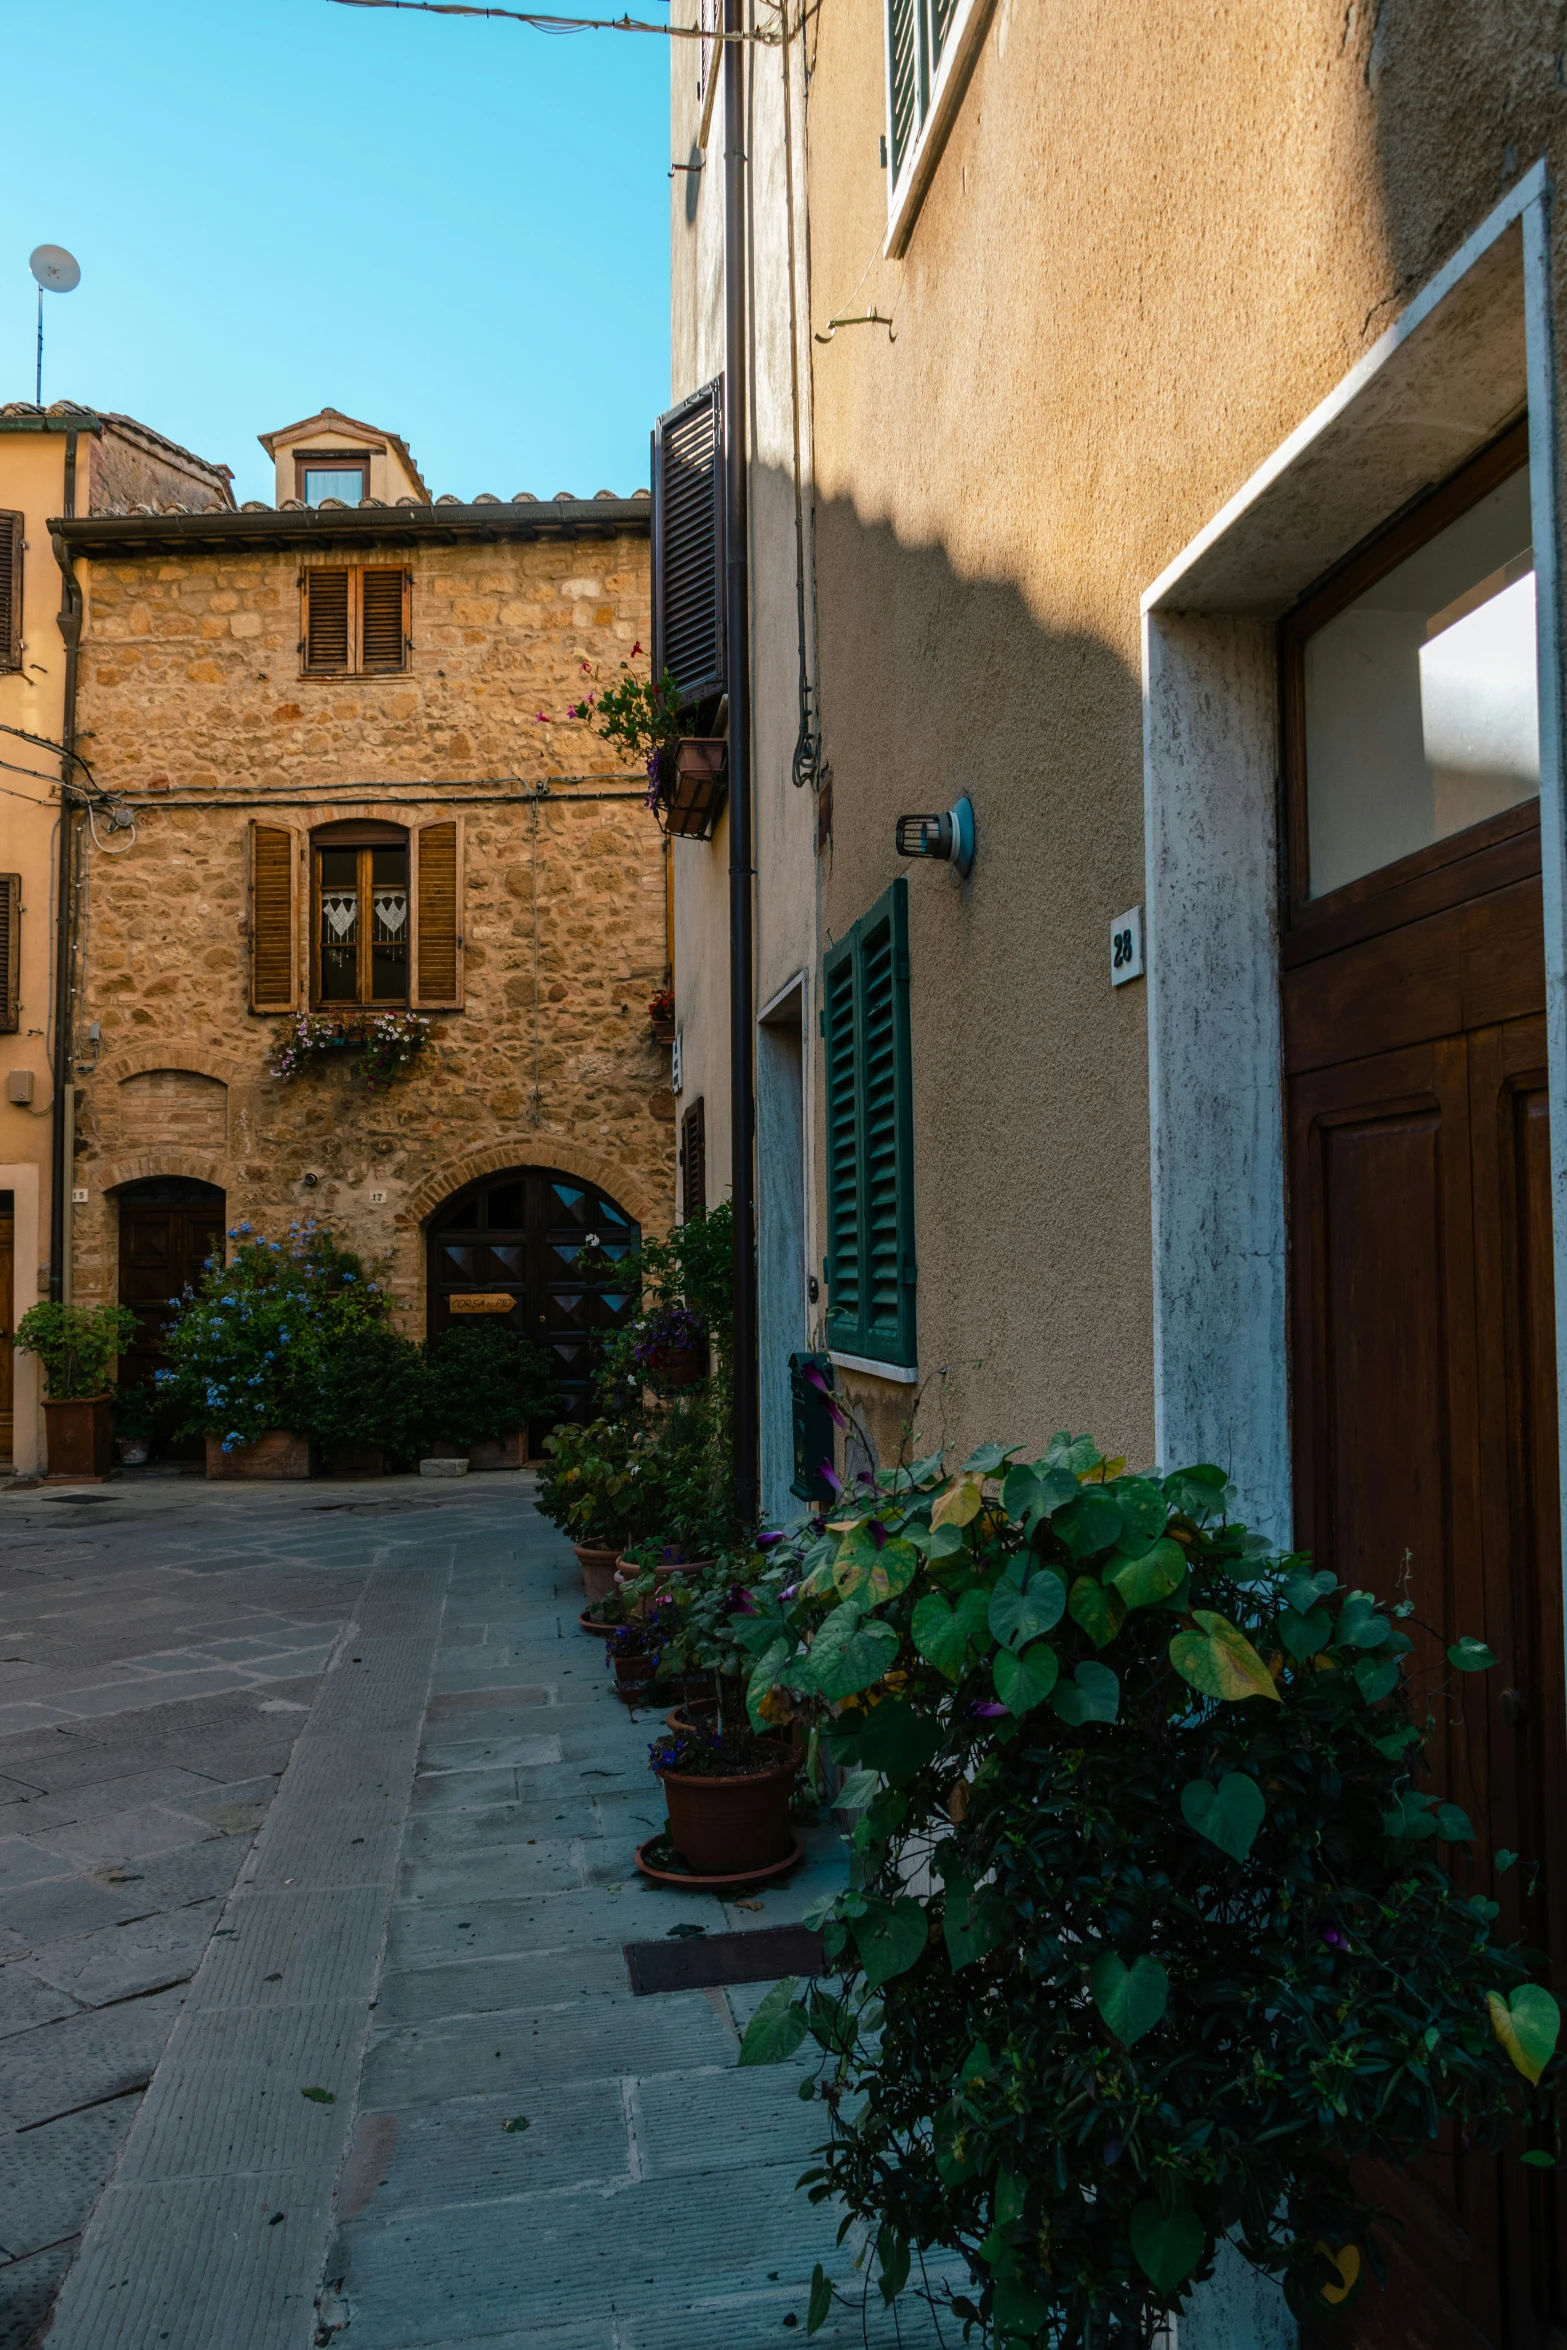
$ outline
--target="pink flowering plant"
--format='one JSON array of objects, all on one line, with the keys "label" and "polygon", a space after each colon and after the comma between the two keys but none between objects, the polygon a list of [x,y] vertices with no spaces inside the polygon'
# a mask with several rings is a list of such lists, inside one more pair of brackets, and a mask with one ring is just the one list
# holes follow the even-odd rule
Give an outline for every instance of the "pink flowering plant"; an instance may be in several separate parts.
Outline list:
[{"label": "pink flowering plant", "polygon": [[277,1033],[275,1055],[269,1069],[273,1077],[286,1082],[330,1055],[351,1049],[357,1052],[356,1066],[371,1090],[387,1084],[419,1055],[430,1039],[430,1019],[411,1011],[370,1014],[299,1013],[285,1021]]},{"label": "pink flowering plant", "polygon": [[[1315,2321],[1384,2273],[1373,2164],[1406,2168],[1450,2129],[1466,2147],[1554,2167],[1558,2010],[1535,1954],[1501,1931],[1487,1881],[1518,1858],[1498,1850],[1479,1875],[1474,1824],[1427,1774],[1434,1723],[1462,1716],[1495,1656],[1474,1637],[1445,1644],[1405,1598],[1354,1588],[1246,1529],[1222,1468],[1135,1473],[1064,1430],[1036,1458],[987,1442],[950,1472],[940,1455],[833,1484],[838,1500],[795,1530],[733,1603],[734,1634],[749,1652],[751,1723],[806,1723],[845,1777],[836,1802],[852,1819],[850,1888],[807,1913],[824,1931],[827,1974],[769,1992],[744,2035],[742,2065],[781,2061],[814,2041],[829,2136],[802,2184],[866,2226],[883,2300],[914,2291],[1001,2350],[1150,2350],[1229,2240]],[[807,2330],[827,2321],[836,2289],[817,2267]]]},{"label": "pink flowering plant", "polygon": [[[674,751],[682,733],[679,691],[667,668],[657,680],[640,678],[625,661],[616,682],[604,686],[592,663],[583,658],[579,666],[586,683],[564,713],[569,720],[587,723],[603,738],[644,763],[649,785],[646,804],[654,810],[665,802],[673,776]],[[542,708],[535,715],[539,724],[554,723]],[[642,646],[634,645],[631,659],[641,657]]]}]

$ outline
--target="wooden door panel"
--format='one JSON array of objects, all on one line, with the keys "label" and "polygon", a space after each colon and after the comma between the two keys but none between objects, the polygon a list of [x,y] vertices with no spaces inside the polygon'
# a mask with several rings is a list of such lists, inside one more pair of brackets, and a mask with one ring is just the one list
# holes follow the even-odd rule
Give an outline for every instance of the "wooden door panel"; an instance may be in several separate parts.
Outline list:
[{"label": "wooden door panel", "polygon": [[11,1462],[14,1448],[14,1352],[12,1339],[14,1308],[14,1214],[0,1214],[0,1461]]}]

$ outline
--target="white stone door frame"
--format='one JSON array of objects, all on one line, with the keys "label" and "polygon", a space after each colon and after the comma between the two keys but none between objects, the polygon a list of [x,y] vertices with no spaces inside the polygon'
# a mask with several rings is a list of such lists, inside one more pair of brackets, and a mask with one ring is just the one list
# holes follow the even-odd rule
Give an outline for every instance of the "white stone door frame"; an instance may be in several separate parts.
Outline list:
[{"label": "white stone door frame", "polygon": [[1142,600],[1156,1452],[1163,1463],[1207,1457],[1233,1470],[1250,1521],[1287,1540],[1291,1518],[1283,1095],[1279,979],[1279,757],[1276,619],[1331,566],[1528,408],[1538,615],[1542,865],[1553,1182],[1559,1416],[1567,1388],[1567,846],[1563,812],[1555,387],[1549,281],[1549,185],[1543,161],[1533,166],[1367,354],[1148,589]]}]

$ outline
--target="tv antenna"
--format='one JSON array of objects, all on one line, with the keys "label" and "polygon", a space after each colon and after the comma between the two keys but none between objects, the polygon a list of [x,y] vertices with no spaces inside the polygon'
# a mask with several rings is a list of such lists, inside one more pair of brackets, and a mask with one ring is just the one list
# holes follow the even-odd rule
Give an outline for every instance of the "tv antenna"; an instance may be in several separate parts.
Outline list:
[{"label": "tv antenna", "polygon": [[42,243],[30,255],[29,268],[38,285],[37,356],[36,360],[35,405],[42,407],[43,297],[45,291],[65,294],[75,289],[80,281],[80,267],[72,254],[62,246]]}]

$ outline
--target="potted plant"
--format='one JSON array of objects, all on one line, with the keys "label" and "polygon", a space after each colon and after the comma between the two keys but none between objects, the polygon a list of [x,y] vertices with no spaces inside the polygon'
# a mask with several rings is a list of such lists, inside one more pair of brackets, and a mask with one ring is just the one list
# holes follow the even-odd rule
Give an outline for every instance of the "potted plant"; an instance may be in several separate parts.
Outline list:
[{"label": "potted plant", "polygon": [[587,1424],[561,1423],[544,1442],[549,1465],[539,1479],[539,1508],[573,1539],[588,1602],[604,1599],[614,1587],[617,1561],[627,1540],[635,1538],[656,1502],[657,1482],[650,1432],[631,1420],[602,1418]]},{"label": "potted plant", "polygon": [[205,1437],[208,1478],[305,1478],[311,1473],[311,1427],[322,1409],[322,1365],[385,1320],[386,1300],[357,1255],[344,1250],[313,1220],[291,1227],[286,1242],[272,1241],[243,1222],[228,1234],[236,1246],[228,1263],[210,1260],[198,1288],[177,1302],[166,1340],[170,1366],[158,1374],[158,1391],[179,1409],[184,1429]]},{"label": "potted plant", "polygon": [[329,1475],[383,1474],[389,1464],[403,1465],[418,1457],[427,1411],[428,1377],[424,1355],[418,1345],[381,1320],[359,1321],[328,1336],[321,1345],[300,1406],[303,1429]]},{"label": "potted plant", "polygon": [[661,1045],[673,1044],[676,1032],[676,1005],[672,988],[664,987],[656,991],[649,999],[647,1007],[651,1031],[655,1041]]},{"label": "potted plant", "polygon": [[[566,712],[567,719],[589,723],[598,734],[644,762],[648,783],[646,803],[666,833],[701,839],[710,838],[727,795],[727,739],[720,734],[696,735],[682,731],[688,717],[700,721],[703,711],[686,711],[674,679],[667,668],[657,680],[638,678],[624,662],[618,682],[605,686],[589,660],[580,664],[586,684]],[[544,726],[554,723],[542,709],[535,716]],[[718,718],[721,703],[703,705]],[[640,656],[642,647],[633,646],[632,660]]]},{"label": "potted plant", "polygon": [[639,1323],[632,1358],[653,1386],[669,1389],[693,1386],[708,1374],[708,1331],[701,1317],[681,1302],[664,1305]]},{"label": "potted plant", "polygon": [[742,1723],[669,1732],[650,1746],[650,1765],[664,1790],[670,1844],[698,1878],[749,1876],[787,1859],[794,1847],[789,1815],[796,1772],[793,1757]]},{"label": "potted plant", "polygon": [[148,1382],[117,1382],[113,1392],[114,1444],[122,1465],[128,1467],[141,1467],[148,1461],[155,1430],[154,1398]]},{"label": "potted plant", "polygon": [[[1553,2167],[1557,2006],[1525,1951],[1497,1934],[1498,1903],[1460,1877],[1476,1830],[1459,1806],[1422,1783],[1429,1727],[1461,1706],[1465,1679],[1497,1662],[1477,1639],[1447,1649],[1452,1682],[1433,1704],[1430,1643],[1411,1687],[1412,1602],[1345,1588],[1303,1555],[1278,1554],[1234,1519],[1224,1472],[1209,1465],[1139,1476],[1064,1431],[1033,1461],[986,1443],[950,1475],[939,1456],[882,1472],[800,1531],[749,1588],[750,1715],[761,1723],[780,1705],[810,1721],[847,1777],[838,1802],[852,1817],[852,1889],[817,1906],[833,1989],[780,1984],[748,2026],[740,2062],[775,2061],[814,2034],[823,2049],[829,2137],[806,2180],[868,2229],[889,2303],[931,2251],[960,2276],[937,2292],[962,2326],[1020,2350],[1091,2341],[1147,2350],[1210,2271],[1221,2236],[1282,2286],[1297,2316],[1324,2318],[1381,2267],[1368,2163],[1407,2167],[1447,2128],[1466,2149],[1495,2153],[1520,2122],[1524,2162]],[[826,2320],[834,2290],[818,2268],[807,2330]]]},{"label": "potted plant", "polygon": [[98,1481],[112,1471],[111,1437],[113,1402],[109,1372],[117,1355],[132,1344],[139,1330],[138,1318],[130,1308],[107,1304],[85,1307],[50,1301],[31,1306],[16,1327],[15,1345],[39,1358],[49,1389],[44,1403],[48,1477],[76,1481]]},{"label": "potted plant", "polygon": [[618,1695],[628,1704],[640,1702],[647,1694],[661,1661],[662,1626],[651,1614],[647,1617],[627,1621],[611,1632],[605,1643],[606,1662],[613,1670]]},{"label": "potted plant", "polygon": [[425,1422],[431,1440],[459,1455],[466,1453],[473,1470],[520,1468],[529,1448],[529,1427],[553,1422],[560,1407],[560,1363],[555,1353],[495,1319],[471,1325],[454,1324],[426,1343]]}]

